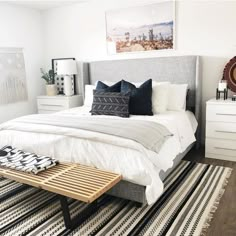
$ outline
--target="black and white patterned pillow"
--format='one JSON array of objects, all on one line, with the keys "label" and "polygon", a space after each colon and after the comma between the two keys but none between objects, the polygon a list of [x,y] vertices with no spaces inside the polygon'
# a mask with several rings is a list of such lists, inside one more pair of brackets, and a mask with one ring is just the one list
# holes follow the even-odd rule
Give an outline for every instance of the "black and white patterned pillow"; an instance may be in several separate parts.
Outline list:
[{"label": "black and white patterned pillow", "polygon": [[107,115],[125,117],[129,117],[129,102],[130,96],[128,93],[108,92],[94,90],[93,93],[93,101],[91,113],[93,115]]},{"label": "black and white patterned pillow", "polygon": [[30,173],[36,174],[42,171],[54,166],[59,163],[56,159],[50,157],[37,155],[32,153],[26,152],[10,146],[6,146],[1,149],[0,156],[0,166],[17,170]]}]

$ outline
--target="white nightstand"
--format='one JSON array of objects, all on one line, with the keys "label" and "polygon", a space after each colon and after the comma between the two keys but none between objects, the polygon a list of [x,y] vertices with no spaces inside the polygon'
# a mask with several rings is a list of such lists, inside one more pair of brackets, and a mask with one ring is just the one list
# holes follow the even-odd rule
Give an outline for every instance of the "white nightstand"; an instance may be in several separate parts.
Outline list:
[{"label": "white nightstand", "polygon": [[41,114],[47,114],[52,113],[71,108],[81,106],[83,105],[83,99],[82,95],[67,96],[63,96],[57,95],[59,96],[38,96],[37,99],[38,113]]},{"label": "white nightstand", "polygon": [[206,157],[227,160],[232,161],[236,161],[236,102],[229,100],[220,100],[212,99],[207,102],[206,111],[206,154],[205,152]]}]

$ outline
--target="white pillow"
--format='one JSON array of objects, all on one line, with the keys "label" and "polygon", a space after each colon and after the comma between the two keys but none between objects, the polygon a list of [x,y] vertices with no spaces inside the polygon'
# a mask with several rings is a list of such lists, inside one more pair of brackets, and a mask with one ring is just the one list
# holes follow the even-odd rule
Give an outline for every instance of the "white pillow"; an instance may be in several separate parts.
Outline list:
[{"label": "white pillow", "polygon": [[84,106],[91,107],[92,107],[93,99],[93,90],[97,88],[93,85],[85,85],[85,95]]},{"label": "white pillow", "polygon": [[170,83],[169,88],[168,104],[167,109],[170,110],[177,111],[181,111],[186,110],[186,98],[187,94],[188,84],[171,84]]},{"label": "white pillow", "polygon": [[154,82],[153,80],[152,93],[152,109],[154,114],[165,112],[167,109],[168,104],[169,88],[170,83],[168,82]]}]

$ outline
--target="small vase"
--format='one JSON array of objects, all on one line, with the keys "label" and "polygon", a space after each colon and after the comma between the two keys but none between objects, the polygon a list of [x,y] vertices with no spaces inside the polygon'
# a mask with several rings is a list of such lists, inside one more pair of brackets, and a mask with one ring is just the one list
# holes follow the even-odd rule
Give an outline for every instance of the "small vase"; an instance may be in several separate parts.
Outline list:
[{"label": "small vase", "polygon": [[55,84],[49,84],[51,85],[46,85],[46,92],[47,96],[56,96],[57,94],[57,88]]}]

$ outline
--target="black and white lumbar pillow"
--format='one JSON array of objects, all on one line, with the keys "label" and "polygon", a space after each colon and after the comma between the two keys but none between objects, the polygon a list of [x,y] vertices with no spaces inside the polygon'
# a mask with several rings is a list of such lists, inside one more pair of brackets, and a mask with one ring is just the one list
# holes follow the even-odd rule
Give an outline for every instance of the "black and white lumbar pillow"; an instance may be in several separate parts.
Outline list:
[{"label": "black and white lumbar pillow", "polygon": [[14,148],[10,146],[6,146],[1,149],[0,154],[0,166],[18,170],[21,171],[36,174],[42,171],[54,166],[59,163],[56,159],[50,157],[37,155],[33,153],[25,152],[16,148]]},{"label": "black and white lumbar pillow", "polygon": [[93,115],[110,115],[124,117],[129,117],[129,101],[130,97],[128,93],[107,92],[94,90],[93,95],[93,101],[91,113]]}]

